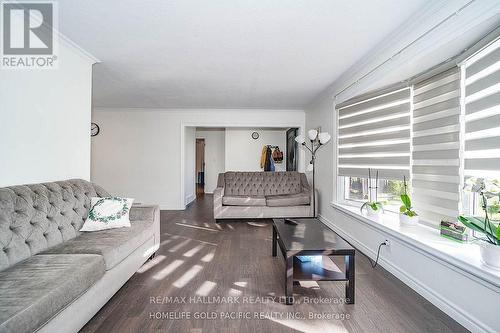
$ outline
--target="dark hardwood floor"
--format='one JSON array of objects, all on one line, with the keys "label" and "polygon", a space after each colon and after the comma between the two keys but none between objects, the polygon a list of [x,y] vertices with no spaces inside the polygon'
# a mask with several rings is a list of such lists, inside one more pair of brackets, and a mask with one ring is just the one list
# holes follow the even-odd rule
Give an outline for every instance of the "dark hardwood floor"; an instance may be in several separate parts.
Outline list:
[{"label": "dark hardwood floor", "polygon": [[[281,256],[271,257],[271,222],[259,220],[252,223],[234,221],[215,224],[212,215],[212,195],[199,196],[185,211],[163,211],[161,215],[162,242],[155,258],[146,263],[80,332],[269,332],[452,332],[467,332],[464,328],[382,268],[372,269],[367,259],[359,251],[356,256],[356,305],[343,304],[344,282],[319,282],[294,288],[296,303],[292,306],[285,305],[278,297],[284,295],[284,262]],[[199,319],[194,316],[207,314],[210,319]],[[239,301],[236,305],[217,301]],[[306,303],[308,299],[322,304]],[[338,267],[343,267],[342,262],[338,262]],[[189,319],[181,318],[189,315]]]}]

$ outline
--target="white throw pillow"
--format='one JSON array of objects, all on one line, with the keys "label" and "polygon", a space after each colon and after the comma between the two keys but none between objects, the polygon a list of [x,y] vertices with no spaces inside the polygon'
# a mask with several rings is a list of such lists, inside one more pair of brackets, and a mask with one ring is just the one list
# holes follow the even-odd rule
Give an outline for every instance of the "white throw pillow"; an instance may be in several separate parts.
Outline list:
[{"label": "white throw pillow", "polygon": [[80,231],[96,231],[115,228],[130,227],[129,213],[134,199],[115,197],[91,197],[91,207],[86,220]]}]

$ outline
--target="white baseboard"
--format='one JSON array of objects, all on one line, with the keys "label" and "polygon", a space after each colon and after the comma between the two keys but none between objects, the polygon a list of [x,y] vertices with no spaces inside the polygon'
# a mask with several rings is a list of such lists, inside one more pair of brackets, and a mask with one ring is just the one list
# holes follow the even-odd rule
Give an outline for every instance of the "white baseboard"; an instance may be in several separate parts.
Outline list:
[{"label": "white baseboard", "polygon": [[[474,317],[464,311],[456,304],[451,301],[444,295],[435,292],[424,283],[415,278],[408,272],[401,269],[397,264],[380,257],[378,264],[426,299],[466,328],[473,332],[491,333],[496,332],[492,328],[487,326],[479,321]],[[319,220],[329,227],[357,249],[365,254],[373,260],[376,258],[376,252],[355,238],[348,232],[336,225],[331,221],[320,214]]]},{"label": "white baseboard", "polygon": [[188,196],[185,199],[185,205],[188,205],[196,199],[196,195],[194,194],[192,194]]}]

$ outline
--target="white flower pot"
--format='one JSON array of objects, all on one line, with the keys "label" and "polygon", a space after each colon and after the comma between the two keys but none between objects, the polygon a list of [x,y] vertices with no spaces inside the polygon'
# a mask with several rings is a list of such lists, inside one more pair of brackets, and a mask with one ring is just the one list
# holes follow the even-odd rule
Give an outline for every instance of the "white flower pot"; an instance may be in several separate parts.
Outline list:
[{"label": "white flower pot", "polygon": [[417,225],[419,220],[419,216],[418,215],[416,216],[410,217],[407,215],[403,214],[399,214],[399,219],[400,225],[405,226],[415,226]]},{"label": "white flower pot", "polygon": [[378,218],[382,212],[382,210],[380,208],[376,210],[374,210],[370,207],[372,206],[366,206],[367,216],[370,217],[376,217]]},{"label": "white flower pot", "polygon": [[481,259],[484,264],[490,267],[495,269],[500,270],[500,246],[491,244],[486,242],[481,242],[480,245],[480,249]]}]

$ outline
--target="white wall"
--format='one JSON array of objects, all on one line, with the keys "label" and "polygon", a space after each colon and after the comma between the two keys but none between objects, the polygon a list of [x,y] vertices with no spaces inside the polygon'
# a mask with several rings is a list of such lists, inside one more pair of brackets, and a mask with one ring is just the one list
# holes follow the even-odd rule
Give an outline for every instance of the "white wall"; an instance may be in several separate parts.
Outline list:
[{"label": "white wall", "polygon": [[204,189],[205,193],[212,193],[217,186],[218,174],[225,171],[225,130],[217,129],[196,130],[196,138],[201,138],[205,139],[205,184]]},{"label": "white wall", "polygon": [[[283,162],[280,164],[275,164],[275,171],[286,171],[286,130],[264,129],[248,129],[228,128],[226,131],[226,144],[225,167],[226,171],[263,171],[260,166],[260,161],[263,145],[277,145],[284,154]],[[259,138],[255,141],[251,136],[252,132],[259,132]]]},{"label": "white wall", "polygon": [[185,166],[185,205],[189,204],[196,198],[195,179],[193,176],[189,177],[188,175],[195,175],[195,151],[196,144],[195,135],[196,129],[193,127],[186,128],[185,145],[184,149],[185,153]]},{"label": "white wall", "polygon": [[[92,139],[92,162],[91,179],[102,186],[113,194],[134,197],[140,202],[160,204],[161,209],[184,209],[185,195],[184,140],[186,127],[304,127],[305,119],[304,111],[298,110],[235,110],[231,109],[215,110],[120,109],[112,108],[95,108],[92,117],[93,121],[99,124],[102,133]],[[299,170],[303,170],[303,166],[299,164]],[[299,161],[303,160],[299,154]]]},{"label": "white wall", "polygon": [[72,178],[82,178],[88,180],[90,176],[90,142],[92,65],[94,61],[82,55],[75,49],[71,49],[60,43],[59,48],[59,67],[55,69],[37,70],[0,70],[0,186],[61,180]]}]

